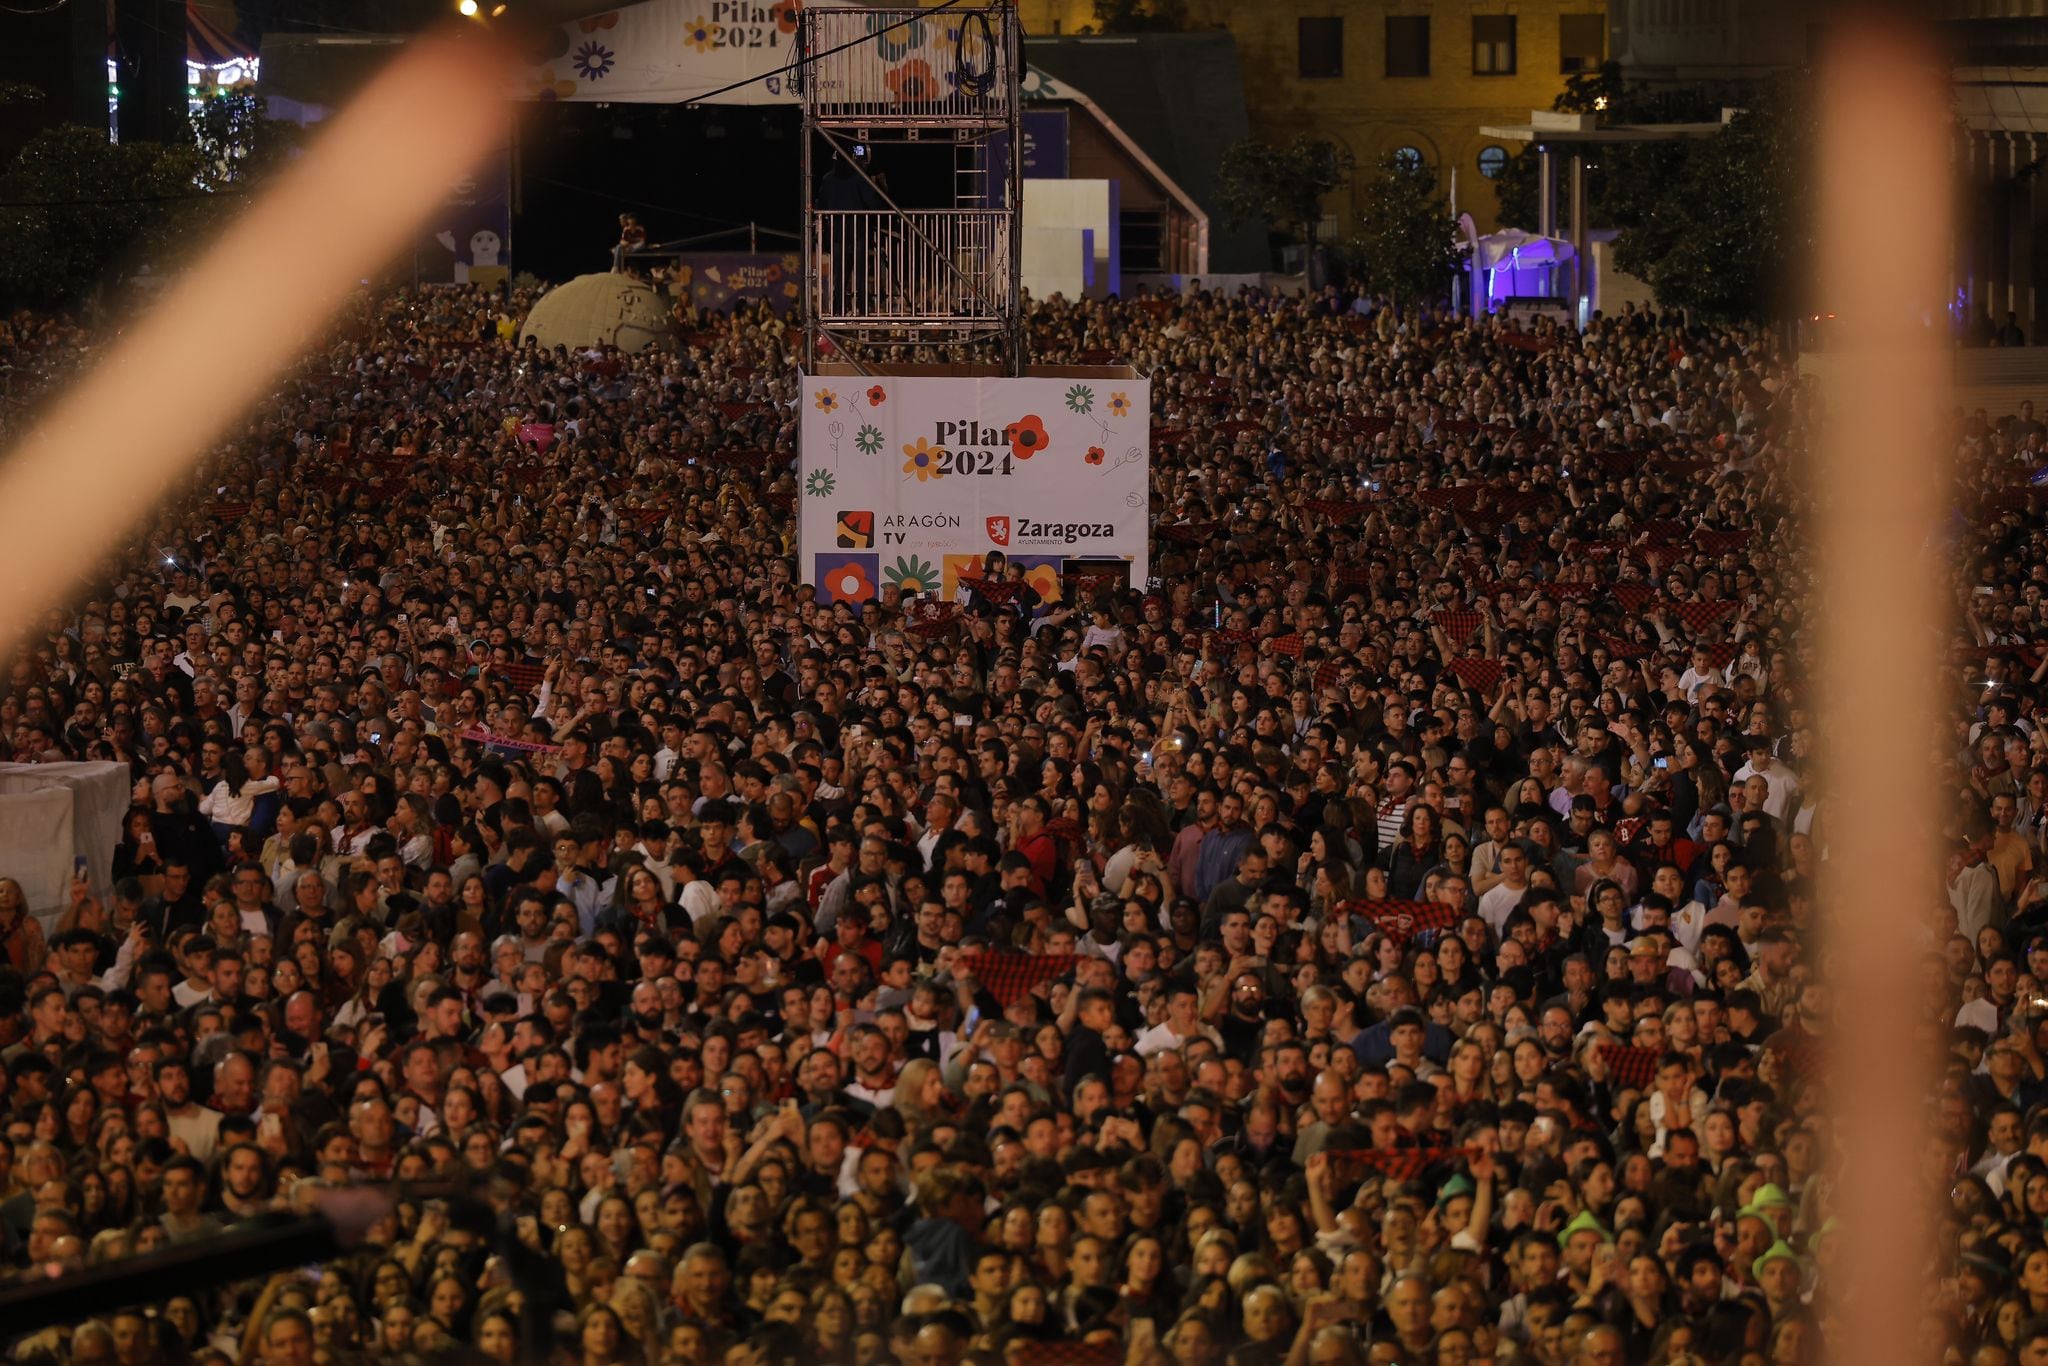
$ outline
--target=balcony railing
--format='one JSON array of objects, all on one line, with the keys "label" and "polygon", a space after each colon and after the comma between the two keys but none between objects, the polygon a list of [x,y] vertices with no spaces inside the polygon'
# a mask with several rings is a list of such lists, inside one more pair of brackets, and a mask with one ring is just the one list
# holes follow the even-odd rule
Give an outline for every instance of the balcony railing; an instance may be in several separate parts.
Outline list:
[{"label": "balcony railing", "polygon": [[816,317],[828,324],[959,328],[1001,323],[1010,295],[1010,213],[998,210],[829,210],[813,212],[812,244]]},{"label": "balcony railing", "polygon": [[806,53],[816,54],[803,79],[803,97],[816,120],[831,124],[875,127],[942,126],[989,129],[1007,123],[1012,89],[1002,74],[1015,68],[1014,11],[959,8],[936,12],[913,9],[805,9],[802,13]]}]

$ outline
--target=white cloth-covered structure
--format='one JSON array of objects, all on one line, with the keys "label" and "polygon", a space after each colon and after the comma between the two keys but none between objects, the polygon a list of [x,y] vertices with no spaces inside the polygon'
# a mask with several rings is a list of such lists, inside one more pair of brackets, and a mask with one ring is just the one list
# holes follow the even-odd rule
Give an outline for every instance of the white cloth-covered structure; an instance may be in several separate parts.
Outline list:
[{"label": "white cloth-covered structure", "polygon": [[83,857],[94,895],[104,900],[112,890],[112,860],[124,815],[131,801],[132,777],[126,765],[109,762],[65,762],[42,764],[0,764],[0,876],[12,877],[21,884],[29,907],[48,930],[68,906],[75,859]]},{"label": "white cloth-covered structure", "polygon": [[542,295],[530,312],[521,333],[520,341],[535,340],[545,349],[561,344],[573,350],[608,344],[631,354],[651,345],[668,345],[673,337],[667,300],[645,282],[621,273],[600,273],[576,277]]}]

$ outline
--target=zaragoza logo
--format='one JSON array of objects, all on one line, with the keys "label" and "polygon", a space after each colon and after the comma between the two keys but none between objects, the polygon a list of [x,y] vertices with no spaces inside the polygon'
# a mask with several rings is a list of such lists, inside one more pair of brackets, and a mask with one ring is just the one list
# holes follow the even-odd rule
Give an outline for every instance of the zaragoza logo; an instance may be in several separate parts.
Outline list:
[{"label": "zaragoza logo", "polygon": [[999,546],[1007,546],[1010,542],[1010,519],[1006,516],[991,516],[986,518],[986,528],[990,541]]}]

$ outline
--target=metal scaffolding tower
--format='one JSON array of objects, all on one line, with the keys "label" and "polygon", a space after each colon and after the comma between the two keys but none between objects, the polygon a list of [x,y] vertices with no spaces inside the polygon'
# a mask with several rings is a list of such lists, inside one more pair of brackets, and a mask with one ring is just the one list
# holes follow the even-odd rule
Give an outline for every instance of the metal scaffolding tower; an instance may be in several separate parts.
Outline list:
[{"label": "metal scaffolding tower", "polygon": [[[803,122],[803,298],[806,370],[815,371],[828,337],[839,358],[857,364],[870,349],[908,346],[940,348],[993,340],[1000,344],[1007,374],[1020,374],[1026,361],[1020,286],[1022,163],[1019,127],[1021,30],[1012,4],[938,8],[807,8],[801,12],[798,51]],[[928,173],[892,192],[887,162],[914,160]],[[929,170],[951,160],[944,176]]]}]

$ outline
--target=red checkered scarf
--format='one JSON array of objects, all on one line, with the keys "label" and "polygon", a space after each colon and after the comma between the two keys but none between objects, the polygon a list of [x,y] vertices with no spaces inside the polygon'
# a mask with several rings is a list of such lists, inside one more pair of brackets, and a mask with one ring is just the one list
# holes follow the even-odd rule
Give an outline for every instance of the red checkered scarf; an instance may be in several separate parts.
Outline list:
[{"label": "red checkered scarf", "polygon": [[1016,597],[1023,585],[1019,582],[996,580],[963,575],[958,580],[960,586],[971,589],[976,596],[993,603],[1007,603]]},{"label": "red checkered scarf", "polygon": [[1431,616],[1432,624],[1440,628],[1453,645],[1462,645],[1473,637],[1480,629],[1483,623],[1483,616],[1476,610],[1457,608],[1437,611]]},{"label": "red checkered scarf", "polygon": [[1467,687],[1483,693],[1497,687],[1504,671],[1504,664],[1501,660],[1471,657],[1459,657],[1448,662],[1447,670]]},{"label": "red checkered scarf", "polygon": [[1612,586],[1611,592],[1616,601],[1629,612],[1638,612],[1656,594],[1653,585],[1641,583],[1619,583]]},{"label": "red checkered scarf", "polygon": [[1342,902],[1336,910],[1364,916],[1395,942],[1403,944],[1419,933],[1449,930],[1457,924],[1457,913],[1441,903],[1394,899],[1367,899]]},{"label": "red checkered scarf", "polygon": [[1328,1155],[1334,1160],[1345,1160],[1358,1162],[1398,1182],[1413,1181],[1431,1167],[1447,1163],[1472,1160],[1480,1155],[1482,1150],[1476,1146],[1439,1147],[1421,1146],[1410,1148],[1395,1148],[1331,1150]]},{"label": "red checkered scarf", "polygon": [[905,613],[905,623],[908,629],[921,636],[929,638],[944,634],[952,628],[958,612],[957,604],[933,601],[924,601],[913,604]]},{"label": "red checkered scarf", "polygon": [[1727,599],[1709,602],[1668,602],[1663,605],[1691,631],[1696,633],[1715,623],[1733,611],[1735,604]]},{"label": "red checkered scarf", "polygon": [[1602,1044],[1597,1050],[1608,1070],[1611,1081],[1616,1085],[1637,1090],[1646,1090],[1654,1084],[1661,1056],[1655,1049],[1618,1044]]},{"label": "red checkered scarf", "polygon": [[1125,1360],[1125,1351],[1121,1342],[1091,1343],[1072,1341],[1044,1341],[1020,1340],[1010,1345],[1008,1361],[1026,1366],[1117,1366]]},{"label": "red checkered scarf", "polygon": [[1071,972],[1077,960],[1074,954],[1039,954],[994,950],[977,950],[962,955],[959,961],[961,970],[971,977],[1005,1007],[1028,994],[1040,983],[1057,979]]}]

